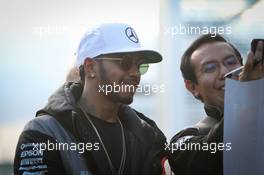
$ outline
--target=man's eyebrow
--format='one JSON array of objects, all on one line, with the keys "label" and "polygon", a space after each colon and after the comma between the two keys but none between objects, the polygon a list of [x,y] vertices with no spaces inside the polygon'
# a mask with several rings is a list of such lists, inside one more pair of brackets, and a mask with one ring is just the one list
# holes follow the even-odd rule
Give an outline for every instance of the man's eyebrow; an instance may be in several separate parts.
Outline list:
[{"label": "man's eyebrow", "polygon": [[201,65],[202,67],[207,64],[217,62],[214,60],[207,60],[209,61],[205,61],[201,63]]},{"label": "man's eyebrow", "polygon": [[224,60],[231,57],[236,57],[238,56],[234,54],[230,54],[226,56],[222,59]]}]

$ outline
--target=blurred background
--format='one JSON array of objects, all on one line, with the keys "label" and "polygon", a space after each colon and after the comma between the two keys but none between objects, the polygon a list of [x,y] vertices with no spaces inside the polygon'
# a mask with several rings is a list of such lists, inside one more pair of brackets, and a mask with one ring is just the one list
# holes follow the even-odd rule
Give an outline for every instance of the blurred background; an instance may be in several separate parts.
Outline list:
[{"label": "blurred background", "polygon": [[55,1],[26,0],[22,1],[16,0],[0,0],[0,80],[1,84],[0,97],[0,175],[11,174],[16,144],[24,125],[35,116],[35,112],[46,104],[48,98],[58,87],[64,83],[67,74],[74,64],[75,58],[74,54],[77,48],[79,40],[86,30],[99,23],[112,22],[124,22],[130,24],[136,31],[143,46],[149,48],[158,50],[163,56],[163,62],[155,65],[151,65],[148,73],[142,77],[141,84],[164,85],[164,91],[147,95],[143,93],[136,94],[132,106],[154,120],[164,133],[169,141],[172,136],[182,129],[195,123],[205,116],[202,105],[196,100],[185,89],[179,67],[181,55],[191,42],[204,32],[215,32],[217,28],[219,33],[223,35],[239,49],[244,57],[249,49],[251,38],[264,38],[264,0],[143,0],[135,0],[131,1],[123,0],[85,0],[65,1],[61,0]]}]

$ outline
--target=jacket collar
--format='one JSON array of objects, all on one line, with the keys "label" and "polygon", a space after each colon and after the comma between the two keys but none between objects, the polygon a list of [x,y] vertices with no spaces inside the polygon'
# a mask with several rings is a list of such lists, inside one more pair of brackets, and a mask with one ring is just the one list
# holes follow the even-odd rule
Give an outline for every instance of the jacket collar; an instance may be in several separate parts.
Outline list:
[{"label": "jacket collar", "polygon": [[135,134],[138,139],[146,146],[150,145],[149,144],[149,143],[153,143],[154,134],[153,129],[151,125],[151,122],[148,122],[140,117],[143,117],[141,116],[134,110],[128,106],[126,105],[121,105],[119,109],[119,115],[121,122],[122,120],[124,124],[128,130],[129,130],[134,134]]},{"label": "jacket collar", "polygon": [[56,91],[56,92],[49,97],[47,105],[43,108],[41,110],[37,111],[36,116],[42,115],[47,113],[52,115],[65,112],[68,111],[72,111],[76,109],[76,103],[77,101],[80,97],[82,93],[83,88],[81,84],[79,83],[68,82],[64,84]]}]

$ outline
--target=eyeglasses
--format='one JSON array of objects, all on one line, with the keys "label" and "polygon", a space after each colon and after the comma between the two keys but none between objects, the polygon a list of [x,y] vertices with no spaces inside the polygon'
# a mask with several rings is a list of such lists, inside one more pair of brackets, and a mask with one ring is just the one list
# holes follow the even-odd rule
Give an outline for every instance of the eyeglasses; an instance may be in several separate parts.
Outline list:
[{"label": "eyeglasses", "polygon": [[[237,58],[233,56],[229,56],[231,57],[227,57],[223,62],[224,66],[229,70],[230,70],[230,71],[235,69],[236,68],[241,66],[241,64]],[[202,73],[211,73],[215,72],[219,70],[220,66],[218,62],[209,62],[204,64],[203,64],[201,69]]]},{"label": "eyeglasses", "polygon": [[235,69],[230,72],[229,72],[223,76],[225,77],[223,78],[229,78],[237,80],[241,71],[243,70],[244,66],[241,66]]},{"label": "eyeglasses", "polygon": [[[107,60],[114,61],[118,61],[120,66],[124,71],[128,71],[135,63],[135,59],[134,59],[130,57],[117,58],[105,57],[98,57],[95,59],[102,60]],[[139,71],[140,75],[142,75],[146,73],[149,67],[149,65],[144,63],[145,64],[138,62],[137,65],[137,67]]]}]

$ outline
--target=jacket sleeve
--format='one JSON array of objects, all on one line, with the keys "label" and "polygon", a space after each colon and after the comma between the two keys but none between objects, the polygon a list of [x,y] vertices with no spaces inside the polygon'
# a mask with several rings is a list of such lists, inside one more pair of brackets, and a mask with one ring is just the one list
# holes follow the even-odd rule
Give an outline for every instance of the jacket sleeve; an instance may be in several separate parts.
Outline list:
[{"label": "jacket sleeve", "polygon": [[163,166],[162,161],[167,157],[167,153],[164,148],[166,144],[167,144],[165,135],[163,133],[158,127],[154,121],[148,118],[141,113],[140,113],[136,111],[139,117],[148,123],[151,129],[152,137],[152,142],[147,144],[150,146],[146,149],[146,154],[144,162],[144,167],[142,173],[144,175],[150,174],[153,175],[161,175],[163,170]]},{"label": "jacket sleeve", "polygon": [[166,158],[167,155],[165,149],[164,150],[164,146],[166,143],[166,138],[161,136],[164,134],[162,133],[157,133],[155,141],[150,147],[147,151],[147,154],[145,162],[145,167],[147,162],[148,162],[151,164],[147,166],[149,171],[143,173],[143,174],[160,175],[162,174],[163,167],[162,164],[163,159]]},{"label": "jacket sleeve", "polygon": [[[200,135],[198,130],[194,128],[189,128],[178,133],[174,137],[171,141],[170,146],[169,162],[172,169],[175,174],[188,175],[196,175],[200,174],[207,175],[219,175],[223,174],[222,165],[223,158],[222,157],[222,150],[218,149],[218,145],[222,145],[223,139],[223,119],[211,128],[208,134],[204,135]],[[199,150],[197,145],[200,145]],[[177,149],[174,147],[178,146]],[[196,145],[197,147],[193,146]]]},{"label": "jacket sleeve", "polygon": [[54,148],[56,142],[53,138],[49,136],[33,130],[26,130],[28,131],[23,131],[19,138],[17,146],[15,155],[13,171],[14,175],[26,174],[37,175],[47,174],[51,175],[60,174],[65,174],[60,155],[59,151]]}]

